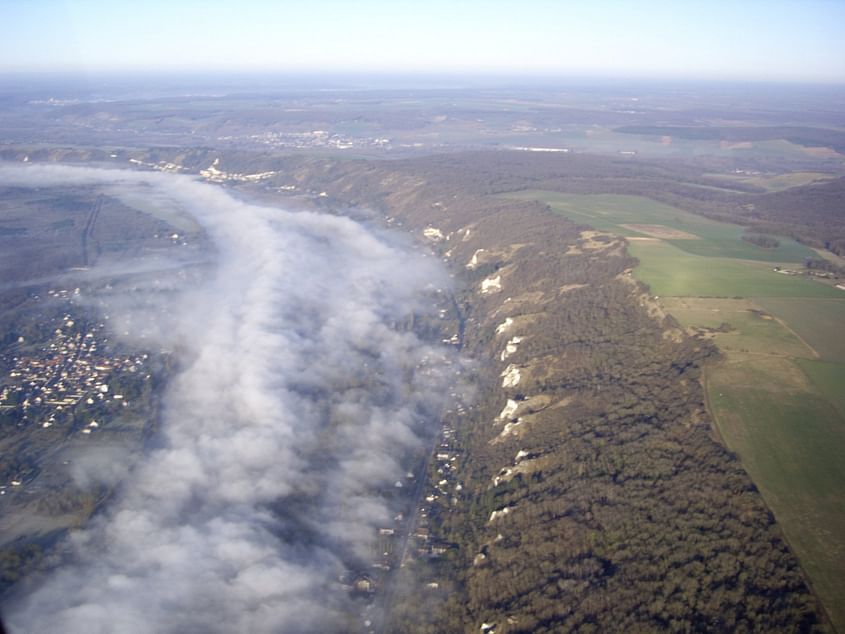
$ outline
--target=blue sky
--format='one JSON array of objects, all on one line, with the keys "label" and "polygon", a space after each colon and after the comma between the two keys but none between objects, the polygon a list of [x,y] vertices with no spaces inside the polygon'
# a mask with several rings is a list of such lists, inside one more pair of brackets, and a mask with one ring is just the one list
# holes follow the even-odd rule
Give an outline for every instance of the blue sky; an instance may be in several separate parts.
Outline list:
[{"label": "blue sky", "polygon": [[607,0],[581,1],[551,0],[310,0],[292,1],[232,0],[135,0],[0,0],[0,71],[184,71],[203,70],[492,73],[772,80],[845,83],[845,0],[737,0],[729,1]]}]

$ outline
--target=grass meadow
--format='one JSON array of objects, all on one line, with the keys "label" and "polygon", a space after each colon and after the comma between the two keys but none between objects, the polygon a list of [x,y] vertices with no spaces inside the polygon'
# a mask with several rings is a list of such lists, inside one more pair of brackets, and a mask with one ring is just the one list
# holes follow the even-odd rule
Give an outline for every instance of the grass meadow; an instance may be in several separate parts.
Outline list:
[{"label": "grass meadow", "polygon": [[775,515],[838,629],[845,625],[845,507],[842,502],[842,493],[845,489],[845,427],[841,413],[825,395],[812,373],[804,373],[802,365],[815,362],[728,352],[722,364],[707,370],[709,400],[722,436],[730,449],[736,452]]},{"label": "grass meadow", "polygon": [[711,257],[719,257],[783,263],[801,263],[804,258],[817,256],[813,250],[788,238],[779,238],[781,245],[773,249],[765,249],[741,240],[745,227],[711,220],[643,197],[607,194],[593,195],[567,194],[534,190],[528,190],[506,195],[510,198],[525,200],[536,200],[546,203],[555,211],[575,221],[590,225],[597,229],[609,231],[627,237],[651,237],[647,234],[624,226],[640,224],[660,225],[694,235],[696,239],[665,240],[670,244],[687,253]]}]

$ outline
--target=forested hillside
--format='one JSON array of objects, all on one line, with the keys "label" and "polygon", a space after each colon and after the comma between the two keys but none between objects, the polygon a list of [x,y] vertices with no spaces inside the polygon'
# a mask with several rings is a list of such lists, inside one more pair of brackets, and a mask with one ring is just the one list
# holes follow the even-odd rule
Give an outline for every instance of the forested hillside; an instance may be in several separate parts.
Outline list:
[{"label": "forested hillside", "polygon": [[[513,203],[461,192],[457,176],[462,160],[454,156],[444,179],[409,164],[394,167],[347,164],[319,175],[313,165],[299,172],[324,183],[331,197],[377,207],[392,221],[419,232],[436,227],[445,237],[435,245],[466,284],[460,300],[467,319],[464,348],[482,363],[482,392],[459,437],[458,479],[465,484],[451,497],[440,497],[432,510],[433,537],[448,546],[444,561],[418,568],[447,591],[431,591],[424,601],[416,589],[394,608],[394,631],[421,632],[484,631],[507,632],[598,631],[808,631],[824,627],[824,618],[776,524],[739,462],[714,437],[699,381],[702,362],[716,351],[707,343],[689,338],[629,274],[636,262],[626,253],[624,241],[576,226],[536,205]],[[495,168],[482,169],[473,159],[465,168],[477,190],[493,191],[506,186],[496,176],[509,168],[495,156]]]}]

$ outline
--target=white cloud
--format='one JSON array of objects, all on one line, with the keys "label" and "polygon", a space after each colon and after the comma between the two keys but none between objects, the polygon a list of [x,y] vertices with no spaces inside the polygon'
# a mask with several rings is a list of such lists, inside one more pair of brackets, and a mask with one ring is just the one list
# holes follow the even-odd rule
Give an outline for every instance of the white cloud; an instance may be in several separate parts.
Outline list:
[{"label": "white cloud", "polygon": [[[418,306],[426,284],[446,285],[447,277],[434,261],[397,246],[347,218],[254,206],[235,200],[220,189],[182,176],[55,166],[0,169],[0,184],[59,186],[80,183],[130,189],[146,188],[192,211],[214,242],[218,258],[201,286],[163,294],[155,289],[104,298],[117,323],[128,317],[144,324],[162,346],[181,345],[185,367],[166,389],[161,444],[133,468],[119,497],[95,522],[68,541],[66,563],[48,573],[32,592],[6,607],[13,632],[215,632],[328,631],[338,629],[347,593],[337,584],[340,573],[361,562],[379,523],[392,516],[388,502],[379,494],[407,471],[400,458],[433,428],[446,378],[445,353],[391,327]],[[79,477],[93,478],[105,470],[101,459]]]}]

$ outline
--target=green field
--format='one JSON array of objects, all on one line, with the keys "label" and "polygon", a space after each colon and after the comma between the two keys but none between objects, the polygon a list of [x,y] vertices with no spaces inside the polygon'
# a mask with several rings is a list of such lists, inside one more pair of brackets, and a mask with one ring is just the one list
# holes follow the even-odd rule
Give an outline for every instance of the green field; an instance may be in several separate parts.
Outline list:
[{"label": "green field", "polygon": [[634,273],[637,278],[647,284],[655,295],[664,296],[739,297],[841,297],[843,292],[833,287],[799,276],[789,276],[775,272],[771,264],[752,261],[700,256],[687,253],[666,242],[656,241],[632,241],[629,246],[629,252],[641,261]]},{"label": "green field", "polygon": [[[775,272],[774,267],[818,255],[805,247],[785,238],[777,249],[761,249],[739,239],[744,230],[738,226],[711,221],[641,197],[608,195],[572,195],[549,192],[515,192],[511,197],[541,201],[572,220],[629,238],[629,252],[640,260],[633,274],[658,296],[664,308],[692,333],[713,340],[724,354],[719,364],[705,368],[705,386],[712,416],[727,446],[737,453],[777,519],[838,630],[845,632],[845,383],[845,292],[814,279]],[[810,174],[774,180],[768,186],[776,188],[807,179]]]},{"label": "green field", "polygon": [[[666,296],[661,302],[665,309],[686,327],[715,329],[710,335],[721,350],[814,359],[817,353],[779,320],[768,314],[762,307],[748,299],[675,298]],[[730,324],[730,330],[726,332],[717,331],[722,324]]]},{"label": "green field", "polygon": [[709,175],[730,182],[734,182],[752,185],[766,189],[768,191],[782,191],[790,188],[837,178],[835,175],[821,172],[794,172],[790,173],[773,175],[735,175],[713,174]]},{"label": "green field", "polygon": [[804,258],[817,256],[813,250],[787,238],[779,238],[781,245],[773,249],[763,249],[740,239],[746,229],[740,226],[714,221],[640,196],[604,195],[582,195],[532,190],[507,194],[507,197],[523,200],[536,200],[546,203],[555,211],[575,221],[591,225],[597,229],[609,231],[625,236],[649,237],[649,234],[622,226],[639,224],[660,225],[696,236],[696,239],[666,239],[668,243],[685,252],[697,255],[783,263],[800,263]]},{"label": "green field", "polygon": [[845,363],[835,363],[814,360],[798,359],[797,363],[823,395],[839,412],[840,416],[845,420]]},{"label": "green field", "polygon": [[768,358],[761,364],[760,357],[729,353],[725,363],[708,371],[708,389],[712,410],[727,446],[737,453],[777,518],[835,624],[840,628],[845,624],[845,517],[845,505],[841,502],[845,487],[845,426],[841,415],[797,364],[788,359]]},{"label": "green field", "polygon": [[[823,360],[841,362],[845,362],[845,293],[837,289],[832,289],[838,292],[838,299],[811,299],[768,298],[758,301],[765,309],[789,323],[801,338],[818,351]],[[842,389],[845,391],[845,382]]]}]

